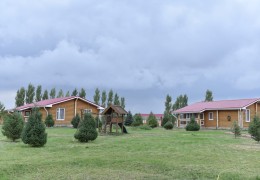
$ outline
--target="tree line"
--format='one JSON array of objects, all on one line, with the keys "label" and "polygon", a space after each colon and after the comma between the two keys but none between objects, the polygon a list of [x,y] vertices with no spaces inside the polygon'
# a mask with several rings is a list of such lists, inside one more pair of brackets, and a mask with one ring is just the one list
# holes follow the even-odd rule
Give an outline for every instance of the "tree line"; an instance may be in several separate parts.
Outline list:
[{"label": "tree line", "polygon": [[[37,102],[43,100],[52,99],[56,98],[74,96],[78,96],[84,99],[86,99],[86,90],[82,87],[79,92],[77,88],[76,88],[70,93],[71,92],[67,90],[65,94],[62,88],[58,91],[56,91],[56,88],[52,88],[49,92],[47,88],[43,91],[41,84],[36,87],[32,84],[30,83],[26,89],[23,87],[17,90],[16,96],[15,99],[15,103],[16,107],[22,106],[26,104],[31,104],[29,103]],[[94,103],[100,105],[105,108],[106,107],[112,104],[117,105],[121,105],[124,109],[125,107],[125,98],[118,95],[118,93],[114,93],[112,89],[107,94],[105,90],[103,90],[100,96],[100,91],[97,87],[96,89],[93,98]]]}]

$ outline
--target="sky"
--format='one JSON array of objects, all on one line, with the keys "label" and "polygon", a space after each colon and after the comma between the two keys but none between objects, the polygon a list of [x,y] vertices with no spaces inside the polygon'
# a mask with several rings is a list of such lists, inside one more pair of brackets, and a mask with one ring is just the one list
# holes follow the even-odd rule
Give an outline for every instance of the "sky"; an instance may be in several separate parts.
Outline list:
[{"label": "sky", "polygon": [[87,92],[87,99],[92,100],[95,88],[108,91],[112,89],[126,99],[126,109],[136,113],[163,113],[165,98],[168,93],[175,102],[177,95],[186,94],[189,98],[189,104],[204,100],[206,90],[209,89],[213,92],[214,100],[250,98],[260,97],[260,0],[220,0],[216,1],[208,0],[103,0],[41,0],[37,1],[29,0],[0,0],[0,101],[8,108],[14,108],[16,92],[21,87],[27,88],[28,84],[39,85],[48,90],[52,88],[67,90],[85,88]]}]

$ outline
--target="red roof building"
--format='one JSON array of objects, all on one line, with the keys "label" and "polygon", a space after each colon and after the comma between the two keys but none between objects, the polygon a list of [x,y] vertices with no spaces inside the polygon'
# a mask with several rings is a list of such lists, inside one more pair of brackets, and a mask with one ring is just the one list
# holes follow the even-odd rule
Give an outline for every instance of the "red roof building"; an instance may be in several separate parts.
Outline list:
[{"label": "red roof building", "polygon": [[180,127],[184,127],[193,115],[196,120],[202,127],[219,128],[230,128],[233,121],[238,121],[239,125],[243,128],[248,128],[249,124],[255,115],[260,115],[260,108],[259,104],[260,100],[259,98],[254,98],[250,99],[226,100],[219,101],[205,102],[198,102],[193,104],[177,110],[173,112],[177,117],[178,120],[176,124]]}]

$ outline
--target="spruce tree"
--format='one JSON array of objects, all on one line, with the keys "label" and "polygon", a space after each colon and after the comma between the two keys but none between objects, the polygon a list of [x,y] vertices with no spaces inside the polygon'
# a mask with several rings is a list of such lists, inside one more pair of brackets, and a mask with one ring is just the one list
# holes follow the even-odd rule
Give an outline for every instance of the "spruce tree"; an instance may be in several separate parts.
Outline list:
[{"label": "spruce tree", "polygon": [[143,119],[141,115],[139,114],[135,114],[133,120],[134,118],[132,125],[133,126],[138,126],[143,125]]},{"label": "spruce tree", "polygon": [[186,131],[199,131],[200,129],[200,128],[199,124],[195,121],[195,117],[193,115],[190,120],[186,126],[186,128],[185,126]]},{"label": "spruce tree", "polygon": [[80,122],[80,118],[79,114],[76,114],[76,116],[74,116],[71,122],[71,125],[72,123],[73,128],[78,128],[79,122]]},{"label": "spruce tree", "polygon": [[98,134],[95,126],[96,126],[94,118],[90,113],[86,113],[84,116],[84,117],[80,122],[79,127],[77,131],[74,135],[75,139],[79,139],[77,140],[81,142],[86,142],[95,140],[97,138]]},{"label": "spruce tree", "polygon": [[96,88],[94,97],[93,97],[95,104],[99,105],[100,103],[100,92],[98,88]]},{"label": "spruce tree", "polygon": [[174,126],[172,122],[171,121],[167,121],[169,122],[165,123],[163,127],[168,130],[173,129]]},{"label": "spruce tree", "polygon": [[148,119],[147,120],[147,125],[153,128],[158,127],[158,123],[156,118],[154,114],[151,112],[149,115]]},{"label": "spruce tree", "polygon": [[127,126],[131,126],[133,122],[133,117],[131,111],[129,111],[126,117],[125,124]]},{"label": "spruce tree", "polygon": [[258,116],[255,116],[252,122],[250,123],[248,131],[251,136],[251,138],[258,142],[260,142],[260,120]]},{"label": "spruce tree", "polygon": [[36,89],[36,94],[35,101],[37,102],[42,100],[42,86],[40,85],[38,85]]},{"label": "spruce tree", "polygon": [[4,117],[4,122],[2,127],[2,131],[3,135],[7,137],[7,138],[12,140],[13,142],[17,139],[21,138],[21,136],[23,128],[24,122],[22,116],[17,112],[13,113],[15,114],[9,114]]},{"label": "spruce tree", "polygon": [[50,92],[50,98],[53,99],[56,97],[56,89],[54,88],[52,88]]},{"label": "spruce tree", "polygon": [[53,127],[55,123],[53,119],[52,114],[48,114],[46,118],[45,119],[45,123],[46,127]]},{"label": "spruce tree", "polygon": [[237,121],[234,121],[232,124],[232,125],[231,129],[234,134],[235,138],[241,135],[241,130],[240,126],[239,126]]},{"label": "spruce tree", "polygon": [[49,99],[48,90],[45,90],[42,97],[42,100],[45,100]]},{"label": "spruce tree", "polygon": [[102,107],[105,108],[106,106],[107,95],[105,90],[103,90],[102,93],[101,102],[102,100],[101,104],[102,102]]},{"label": "spruce tree", "polygon": [[24,143],[29,145],[33,147],[41,147],[45,145],[47,141],[47,133],[45,133],[45,126],[42,121],[42,116],[38,108],[33,108],[32,112],[33,113],[29,116],[28,121],[23,129],[22,136],[22,140]]},{"label": "spruce tree", "polygon": [[84,88],[81,88],[81,91],[79,93],[79,97],[84,98],[82,99],[86,99],[86,92]]},{"label": "spruce tree", "polygon": [[28,85],[28,89],[26,91],[26,103],[29,104],[33,102],[35,94],[35,88],[31,83]]}]

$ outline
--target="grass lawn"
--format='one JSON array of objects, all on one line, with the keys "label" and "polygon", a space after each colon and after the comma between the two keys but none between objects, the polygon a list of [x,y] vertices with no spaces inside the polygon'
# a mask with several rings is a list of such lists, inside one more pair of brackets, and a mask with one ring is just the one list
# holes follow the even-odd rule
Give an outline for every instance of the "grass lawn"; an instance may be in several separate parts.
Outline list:
[{"label": "grass lawn", "polygon": [[226,131],[220,130],[202,130],[198,132],[187,132],[182,129],[176,129],[169,131],[159,128],[151,130],[144,130],[133,128],[128,128],[129,134],[117,136],[100,136],[93,142],[83,144],[76,141],[73,137],[76,129],[66,128],[47,128],[48,138],[48,143],[42,148],[32,148],[25,144],[20,140],[15,143],[10,142],[0,132],[0,179],[107,179],[212,179],[260,179],[260,145],[249,138],[242,137],[236,139]]}]

